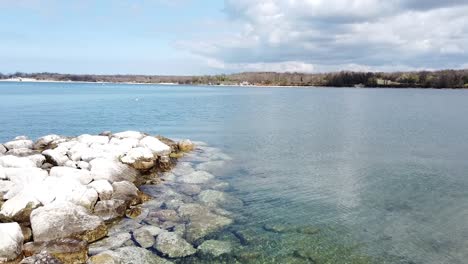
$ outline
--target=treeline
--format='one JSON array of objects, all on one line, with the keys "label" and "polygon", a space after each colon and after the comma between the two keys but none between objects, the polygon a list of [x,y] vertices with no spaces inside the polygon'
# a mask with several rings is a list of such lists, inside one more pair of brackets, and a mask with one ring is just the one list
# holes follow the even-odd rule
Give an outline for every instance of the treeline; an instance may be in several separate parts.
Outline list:
[{"label": "treeline", "polygon": [[468,88],[468,70],[444,70],[442,71],[398,72],[387,73],[381,72],[342,72],[313,74],[297,73],[253,72],[224,75],[188,76],[167,76],[145,75],[87,75],[48,73],[28,73],[0,74],[0,79],[8,79],[15,78],[44,80],[63,81],[90,82],[142,83],[169,83],[193,85],[248,85],[271,86],[319,86],[342,87],[387,87],[410,88],[414,87],[421,88]]}]

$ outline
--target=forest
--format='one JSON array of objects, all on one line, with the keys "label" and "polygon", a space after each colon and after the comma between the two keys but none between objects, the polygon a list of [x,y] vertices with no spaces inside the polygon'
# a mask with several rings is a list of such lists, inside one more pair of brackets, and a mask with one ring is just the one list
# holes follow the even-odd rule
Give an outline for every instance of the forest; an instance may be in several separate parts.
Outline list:
[{"label": "forest", "polygon": [[4,74],[0,73],[0,79],[9,79],[13,78],[58,81],[95,82],[136,83],[169,83],[187,85],[247,85],[270,86],[315,86],[338,87],[381,87],[404,88],[468,88],[468,69],[461,70],[422,71],[416,72],[359,72],[345,71],[329,73],[318,73],[314,74],[300,73],[253,72],[248,72],[231,74],[196,76],[173,76],[151,75],[103,75],[81,74],[39,73],[25,73],[19,72],[11,74]]}]

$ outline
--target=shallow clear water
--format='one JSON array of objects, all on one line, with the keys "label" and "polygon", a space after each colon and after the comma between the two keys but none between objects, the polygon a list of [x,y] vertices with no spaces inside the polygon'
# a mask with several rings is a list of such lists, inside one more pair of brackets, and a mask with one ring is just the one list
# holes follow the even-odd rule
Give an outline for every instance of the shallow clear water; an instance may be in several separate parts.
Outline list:
[{"label": "shallow clear water", "polygon": [[[231,184],[230,192],[244,201],[243,219],[232,227],[233,231],[249,228],[256,231],[263,240],[251,250],[263,252],[267,257],[288,254],[294,257],[302,254],[296,249],[304,246],[319,264],[329,257],[329,263],[339,262],[331,256],[352,262],[355,255],[371,257],[371,263],[465,263],[468,258],[468,106],[468,91],[459,90],[376,89],[204,87],[133,85],[42,83],[0,83],[0,142],[23,134],[34,137],[52,133],[71,135],[104,131],[140,130],[176,138],[188,138],[207,142],[233,157],[232,169],[220,176]],[[321,231],[319,235],[305,238],[297,233],[279,234],[265,231],[264,224],[278,224],[315,227]]]}]

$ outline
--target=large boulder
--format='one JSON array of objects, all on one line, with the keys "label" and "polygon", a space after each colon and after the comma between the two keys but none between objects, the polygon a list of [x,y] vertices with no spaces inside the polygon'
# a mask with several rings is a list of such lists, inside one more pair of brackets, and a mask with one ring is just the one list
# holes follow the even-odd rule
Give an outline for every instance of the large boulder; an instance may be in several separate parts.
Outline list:
[{"label": "large boulder", "polygon": [[60,261],[64,263],[85,263],[87,259],[88,255],[87,243],[83,241],[79,240],[71,239],[58,239],[58,240],[43,242],[30,242],[25,244],[23,248],[23,252],[26,257],[32,256],[44,252],[48,253]]},{"label": "large boulder", "polygon": [[89,146],[87,144],[79,142],[70,148],[67,152],[68,157],[73,161],[80,161],[84,153],[85,153],[90,150]]},{"label": "large boulder", "polygon": [[34,192],[35,187],[39,184],[48,176],[48,172],[44,170],[35,167],[33,168],[7,168],[3,169],[4,174],[4,178],[9,180],[15,184],[13,188],[6,193],[4,197],[6,199],[10,199],[12,198],[21,192],[26,188],[30,188],[27,190],[30,192]]},{"label": "large boulder", "polygon": [[112,199],[124,200],[126,203],[131,204],[135,204],[137,199],[138,199],[138,188],[132,183],[127,181],[123,181],[121,182],[114,182],[112,185],[114,192],[112,196]]},{"label": "large boulder", "polygon": [[38,139],[34,144],[33,147],[33,149],[38,150],[42,150],[46,148],[54,141],[61,139],[63,137],[61,137],[57,135],[48,135]]},{"label": "large boulder", "polygon": [[14,188],[15,184],[13,182],[6,180],[2,180],[1,177],[1,167],[0,169],[0,197],[3,197],[7,192],[13,188]]},{"label": "large boulder", "polygon": [[97,158],[90,162],[91,169],[90,170],[92,175],[95,180],[106,180],[111,183],[119,181],[124,181],[135,182],[138,172],[133,168],[116,160],[107,159],[101,158]]},{"label": "large boulder", "polygon": [[67,202],[60,203],[54,203],[35,209],[31,214],[30,220],[35,242],[48,241],[64,238],[72,238],[81,239],[88,242],[92,242],[102,238],[107,234],[107,228],[101,218],[97,216],[90,215],[84,207]]},{"label": "large boulder", "polygon": [[138,170],[148,170],[155,166],[155,160],[154,156],[152,152],[149,148],[139,147],[136,148],[133,148],[120,158],[121,161],[125,164],[127,164]]},{"label": "large boulder", "polygon": [[7,150],[3,144],[0,144],[0,155],[4,154],[8,151]]},{"label": "large boulder", "polygon": [[44,163],[46,160],[46,159],[43,155],[39,154],[34,154],[26,157],[31,160],[35,165],[36,167],[41,168],[41,167]]},{"label": "large boulder", "polygon": [[186,239],[192,243],[197,241],[215,232],[219,231],[224,228],[233,223],[233,220],[227,217],[219,215],[211,211],[208,207],[197,204],[184,204],[179,207],[178,210],[179,215],[189,222],[186,226]]},{"label": "large boulder", "polygon": [[12,155],[20,157],[23,157],[36,154],[37,152],[31,149],[27,148],[18,148],[14,149],[11,149],[9,150],[4,154],[8,155]]},{"label": "large boulder", "polygon": [[49,174],[52,176],[60,178],[63,177],[67,177],[72,178],[77,180],[82,184],[86,185],[90,183],[93,179],[91,174],[90,171],[61,166],[52,167]]},{"label": "large boulder", "polygon": [[148,136],[147,136],[140,140],[139,145],[142,147],[149,149],[153,154],[161,156],[162,155],[167,155],[171,153],[171,148],[167,145],[162,142],[158,139],[154,137]]},{"label": "large boulder", "polygon": [[0,166],[4,167],[5,168],[30,168],[37,167],[35,163],[29,159],[25,157],[18,157],[11,155],[6,155],[4,156],[0,156]]},{"label": "large boulder", "polygon": [[189,256],[195,254],[196,252],[195,248],[190,244],[182,238],[175,233],[171,232],[163,232],[157,236],[156,244],[155,248],[164,255],[173,258],[177,258]]},{"label": "large boulder", "polygon": [[105,200],[110,200],[112,197],[113,192],[113,188],[111,184],[106,180],[98,180],[92,182],[87,186],[89,186],[94,189],[95,189],[99,196],[100,201]]},{"label": "large boulder", "polygon": [[143,133],[135,131],[123,131],[125,132],[121,132],[113,134],[113,137],[120,139],[129,138],[138,139],[138,140],[142,139],[145,135]]},{"label": "large boulder", "polygon": [[1,206],[0,216],[2,216],[15,221],[22,222],[27,222],[31,213],[33,209],[37,208],[41,203],[36,199],[34,195],[27,191],[24,191],[19,194],[8,200]]},{"label": "large boulder", "polygon": [[100,217],[105,221],[110,221],[119,218],[123,217],[125,215],[127,207],[126,202],[122,200],[105,200],[97,202],[94,208],[94,214]]},{"label": "large boulder", "polygon": [[0,263],[6,262],[13,261],[19,258],[22,252],[23,240],[23,235],[19,224],[15,223],[0,223]]},{"label": "large boulder", "polygon": [[32,149],[33,147],[34,142],[32,140],[24,139],[18,139],[20,140],[16,140],[5,143],[4,144],[5,147],[10,150],[13,149],[19,149],[23,148]]},{"label": "large boulder", "polygon": [[42,152],[42,153],[46,158],[47,162],[48,162],[56,166],[62,166],[64,165],[70,160],[67,155],[68,148],[62,146],[52,149],[48,149]]},{"label": "large boulder", "polygon": [[85,134],[77,137],[77,140],[81,143],[83,143],[89,146],[93,144],[108,144],[109,142],[109,137],[105,136],[97,136]]}]

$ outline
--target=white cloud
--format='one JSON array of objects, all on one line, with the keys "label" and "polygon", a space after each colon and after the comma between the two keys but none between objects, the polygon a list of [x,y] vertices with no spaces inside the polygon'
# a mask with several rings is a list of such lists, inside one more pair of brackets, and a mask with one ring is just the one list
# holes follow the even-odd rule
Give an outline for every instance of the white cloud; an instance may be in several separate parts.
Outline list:
[{"label": "white cloud", "polygon": [[182,47],[201,57],[214,68],[230,70],[243,69],[247,70],[302,71],[353,70],[402,70],[413,69],[458,68],[468,60],[468,2],[460,0],[437,1],[433,0],[390,0],[386,1],[374,0],[264,0],[260,1],[240,0],[225,0],[225,11],[231,24],[237,24],[237,31],[231,31],[218,37],[184,41]]}]

